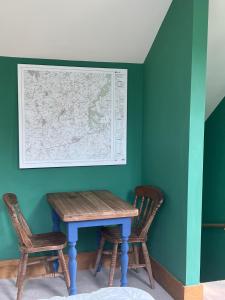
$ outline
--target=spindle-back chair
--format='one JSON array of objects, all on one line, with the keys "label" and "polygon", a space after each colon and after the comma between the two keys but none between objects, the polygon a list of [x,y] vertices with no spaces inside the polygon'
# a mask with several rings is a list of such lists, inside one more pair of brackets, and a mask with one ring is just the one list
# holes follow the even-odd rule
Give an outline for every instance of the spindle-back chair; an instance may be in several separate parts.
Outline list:
[{"label": "spindle-back chair", "polygon": [[[30,229],[20,209],[17,199],[16,195],[11,193],[3,194],[3,199],[6,205],[13,225],[17,234],[19,242],[19,248],[21,253],[21,257],[19,262],[17,279],[16,284],[18,288],[17,295],[17,300],[21,300],[25,276],[26,274],[27,265],[32,264],[43,262],[48,272],[49,266],[48,262],[54,260],[58,258],[60,262],[62,270],[63,271],[67,287],[68,289],[70,284],[70,280],[69,275],[64,256],[62,251],[66,246],[66,237],[63,233],[59,232],[53,232],[41,234],[32,234]],[[57,256],[52,257],[48,257],[44,259],[37,259],[36,261],[28,262],[28,255],[31,253],[44,252],[46,251],[57,251]]]},{"label": "spindle-back chair", "polygon": [[[132,246],[131,250],[133,254],[134,260],[133,264],[129,263],[129,268],[133,268],[136,269],[145,267],[149,276],[150,286],[154,289],[154,284],[151,265],[147,246],[146,244],[148,231],[159,208],[163,202],[163,195],[161,191],[157,188],[150,186],[139,186],[135,188],[135,196],[133,206],[139,209],[139,215],[133,219],[132,226],[132,231],[128,241]],[[100,271],[101,267],[102,258],[102,254],[111,254],[112,256],[110,268],[108,285],[112,287],[115,270],[118,252],[118,247],[122,242],[120,231],[119,227],[108,227],[102,229],[102,233],[99,248],[97,252],[95,267],[95,275]],[[111,252],[107,251],[104,251],[104,246],[106,241],[107,241],[113,244],[113,249]],[[139,261],[139,248],[136,244],[141,244],[142,254],[143,252],[144,263],[141,264]]]}]

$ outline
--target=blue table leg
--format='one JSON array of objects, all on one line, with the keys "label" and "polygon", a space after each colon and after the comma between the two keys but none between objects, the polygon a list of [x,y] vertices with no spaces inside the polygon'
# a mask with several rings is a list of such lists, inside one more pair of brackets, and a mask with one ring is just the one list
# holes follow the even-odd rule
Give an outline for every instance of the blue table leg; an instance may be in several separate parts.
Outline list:
[{"label": "blue table leg", "polygon": [[76,258],[77,254],[76,245],[78,238],[78,228],[76,224],[71,222],[72,223],[68,223],[68,245],[69,247],[68,252],[69,258],[69,262],[68,267],[69,265],[70,281],[70,285],[69,294],[71,295],[75,295],[77,292],[76,280],[77,268],[77,262]]},{"label": "blue table leg", "polygon": [[128,257],[128,252],[129,248],[128,241],[131,231],[131,219],[126,217],[121,225],[121,235],[122,239],[121,252],[121,286],[123,287],[127,286],[127,274],[129,258]]},{"label": "blue table leg", "polygon": [[[52,214],[53,226],[53,232],[59,232],[60,230],[60,218],[56,212],[54,211],[56,210],[52,210]],[[58,259],[53,262],[53,267],[54,273],[57,273],[58,272],[59,264]],[[56,255],[55,251],[53,255]]]}]

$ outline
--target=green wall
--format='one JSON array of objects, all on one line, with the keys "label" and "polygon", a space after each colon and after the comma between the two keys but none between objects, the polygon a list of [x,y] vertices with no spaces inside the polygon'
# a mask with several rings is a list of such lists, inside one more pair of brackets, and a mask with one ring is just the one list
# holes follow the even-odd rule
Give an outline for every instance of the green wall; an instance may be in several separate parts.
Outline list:
[{"label": "green wall", "polygon": [[200,255],[202,169],[203,149],[205,90],[208,9],[208,0],[173,0],[168,13],[161,27],[144,65],[144,115],[143,138],[143,183],[151,183],[162,188],[165,193],[165,201],[151,232],[150,250],[153,257],[161,263],[173,275],[187,285],[199,283]]},{"label": "green wall", "polygon": [[[129,199],[129,194],[132,189],[141,182],[141,157],[142,123],[143,87],[143,65],[135,64],[98,63],[49,60],[25,59],[0,57],[0,180],[0,195],[6,192],[13,192],[17,194],[23,211],[31,227],[34,232],[40,232],[51,231],[51,221],[50,210],[45,198],[47,192],[84,190],[91,189],[109,189],[125,199]],[[127,152],[127,165],[123,166],[74,167],[62,168],[30,169],[19,170],[18,165],[18,122],[17,99],[17,64],[20,63],[93,67],[128,68],[128,129]],[[8,218],[5,208],[1,200],[0,205],[0,226],[1,230],[0,239],[0,259],[10,259],[18,256],[16,237]],[[95,248],[95,235],[93,234],[94,229],[80,230],[78,250],[83,251],[91,250]]]},{"label": "green wall", "polygon": [[[203,218],[203,223],[225,223],[225,100],[224,98],[216,109],[207,120],[205,126],[205,138],[203,188],[203,210],[202,214]],[[201,281],[205,281],[224,280],[225,276],[225,257],[224,253],[225,245],[225,232],[223,229],[203,228],[202,233]]]},{"label": "green wall", "polygon": [[[18,195],[22,209],[33,231],[38,232],[51,231],[50,209],[45,198],[45,193],[57,191],[71,191],[93,189],[108,189],[127,200],[131,199],[131,190],[138,184],[152,184],[160,187],[165,192],[165,201],[150,231],[151,237],[150,254],[173,275],[187,285],[199,283],[200,257],[202,172],[206,59],[208,10],[208,0],[173,0],[170,8],[144,64],[120,64],[10,58],[0,57],[0,194],[11,191]],[[17,99],[17,63],[122,68],[128,68],[128,164],[124,166],[109,166],[32,169],[19,170],[18,165],[18,122]],[[8,218],[5,207],[1,201],[0,206],[0,259],[10,259],[18,256],[16,237]],[[80,230],[78,251],[90,251],[96,248],[94,229]]]}]

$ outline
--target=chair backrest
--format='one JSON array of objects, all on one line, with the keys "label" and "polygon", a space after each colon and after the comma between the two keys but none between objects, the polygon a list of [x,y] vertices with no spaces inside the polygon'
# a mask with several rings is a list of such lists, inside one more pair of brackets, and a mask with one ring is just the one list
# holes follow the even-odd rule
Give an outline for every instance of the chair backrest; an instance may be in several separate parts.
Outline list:
[{"label": "chair backrest", "polygon": [[164,200],[162,192],[158,189],[154,187],[150,186],[138,186],[135,190],[135,197],[134,201],[133,206],[139,209],[139,215],[134,220],[133,226],[135,226],[138,235],[143,238],[146,238],[148,231],[157,212]]},{"label": "chair backrest", "polygon": [[26,221],[20,209],[17,199],[16,195],[11,193],[8,193],[3,195],[3,199],[6,205],[13,225],[16,231],[20,244],[20,246],[27,247],[27,248],[32,247],[32,242],[31,240],[32,234]]}]

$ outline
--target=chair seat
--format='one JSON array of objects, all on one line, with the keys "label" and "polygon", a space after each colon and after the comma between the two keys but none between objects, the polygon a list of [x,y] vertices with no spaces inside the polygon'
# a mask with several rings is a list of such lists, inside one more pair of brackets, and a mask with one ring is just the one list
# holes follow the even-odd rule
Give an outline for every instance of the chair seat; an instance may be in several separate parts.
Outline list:
[{"label": "chair seat", "polygon": [[60,250],[66,247],[67,242],[66,241],[66,235],[60,232],[49,232],[51,233],[37,234],[32,235],[31,240],[33,246],[29,248],[26,248],[26,250],[30,253],[43,251]]},{"label": "chair seat", "polygon": [[[117,225],[116,227],[104,227],[102,230],[103,237],[108,241],[114,243],[114,242],[121,243],[122,243],[121,232],[120,234],[120,229]],[[144,242],[145,240],[145,238],[144,237],[140,237],[136,232],[135,229],[132,229],[131,234],[129,238],[128,242],[132,243],[139,242]]]}]

